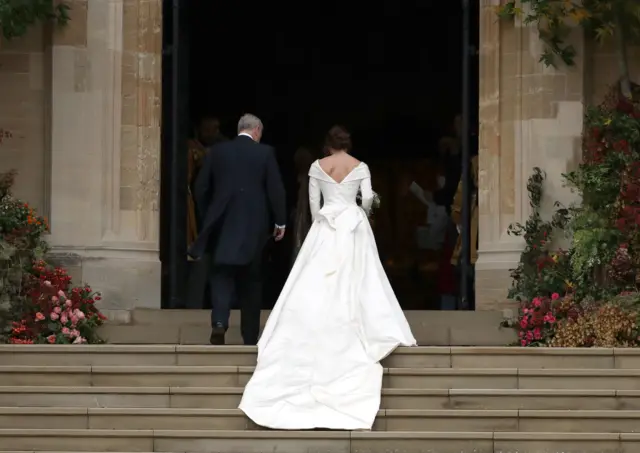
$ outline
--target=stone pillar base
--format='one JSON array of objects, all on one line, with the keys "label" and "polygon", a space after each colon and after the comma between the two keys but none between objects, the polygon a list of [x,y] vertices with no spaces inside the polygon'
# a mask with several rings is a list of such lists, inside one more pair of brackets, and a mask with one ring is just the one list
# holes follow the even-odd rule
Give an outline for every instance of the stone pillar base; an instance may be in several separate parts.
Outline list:
[{"label": "stone pillar base", "polygon": [[497,311],[502,311],[503,315],[510,318],[514,309],[517,309],[517,303],[507,299],[507,294],[512,282],[510,274],[512,269],[517,267],[520,257],[520,251],[514,246],[512,251],[484,251],[479,253],[479,257],[475,267],[475,278],[476,310],[482,311],[486,310]]},{"label": "stone pillar base", "polygon": [[72,250],[54,249],[48,256],[49,261],[54,264],[64,266],[69,272],[75,285],[80,285],[86,282],[101,292],[102,296],[99,307],[108,316],[109,312],[128,310],[135,308],[159,308],[161,297],[161,265],[156,252],[100,250],[100,254],[87,250],[80,251]]}]

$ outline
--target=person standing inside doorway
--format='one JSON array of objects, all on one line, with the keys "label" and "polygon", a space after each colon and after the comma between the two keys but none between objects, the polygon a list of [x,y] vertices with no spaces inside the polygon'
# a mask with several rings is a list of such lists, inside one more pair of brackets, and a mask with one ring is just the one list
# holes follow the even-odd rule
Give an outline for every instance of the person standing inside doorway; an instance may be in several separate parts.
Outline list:
[{"label": "person standing inside doorway", "polygon": [[195,181],[202,166],[204,158],[211,147],[217,144],[228,140],[220,131],[220,120],[216,117],[207,115],[202,117],[195,128],[193,137],[188,142],[188,173],[187,178],[188,184],[187,217],[187,245],[191,246],[199,233],[199,229],[202,223],[202,209],[196,206],[196,202],[193,192]]},{"label": "person standing inside doorway", "polygon": [[273,148],[260,143],[263,130],[263,123],[254,115],[246,114],[238,121],[238,136],[234,140],[215,145],[206,156],[195,186],[195,194],[198,206],[207,207],[201,232],[188,253],[195,258],[206,258],[210,261],[209,281],[212,291],[212,330],[210,342],[217,345],[224,344],[233,299],[237,296],[241,309],[241,328],[244,344],[255,345],[259,336],[262,287],[262,262],[263,252],[271,230],[275,240],[279,241],[284,237],[286,218],[286,200],[284,187]]},{"label": "person standing inside doorway", "polygon": [[[434,194],[435,203],[445,208],[449,216],[453,217],[453,204],[460,180],[462,170],[461,149],[462,117],[459,113],[453,120],[452,134],[442,138],[439,143],[439,156],[441,172],[438,183],[439,188]],[[456,266],[451,261],[459,235],[454,219],[448,222],[443,248],[440,252],[440,260],[438,275],[438,291],[440,298],[440,310],[456,310],[458,305],[458,282],[456,278]]]}]

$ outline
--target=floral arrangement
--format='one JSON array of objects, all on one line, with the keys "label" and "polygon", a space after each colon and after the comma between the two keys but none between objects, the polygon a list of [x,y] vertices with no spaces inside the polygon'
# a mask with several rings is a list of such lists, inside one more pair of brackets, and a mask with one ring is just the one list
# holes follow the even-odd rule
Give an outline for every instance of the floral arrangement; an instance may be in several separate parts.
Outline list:
[{"label": "floral arrangement", "polygon": [[[600,300],[610,298],[627,291],[638,290],[636,279],[640,270],[640,159],[640,103],[621,97],[618,91],[613,91],[601,105],[588,111],[585,120],[585,130],[583,142],[583,161],[577,169],[566,175],[567,182],[580,195],[582,202],[572,208],[567,230],[572,236],[571,271],[578,298],[589,296]],[[640,100],[640,87],[635,86],[635,92]]]},{"label": "floral arrangement", "polygon": [[102,343],[96,329],[106,320],[95,305],[101,296],[88,286],[72,287],[71,278],[63,268],[49,266],[43,258],[48,248],[43,236],[49,229],[47,219],[38,215],[28,204],[13,197],[10,190],[15,178],[15,172],[0,174],[0,340],[15,344],[63,344]]},{"label": "floral arrangement", "polygon": [[518,331],[518,346],[580,347],[640,347],[640,330],[638,322],[638,304],[640,300],[640,293],[624,293],[606,302],[588,300],[578,301],[570,294],[563,297],[556,293],[548,297],[536,297],[530,302],[522,302],[519,318],[510,326]]},{"label": "floral arrangement", "polygon": [[[371,209],[367,215],[372,216],[374,210],[379,208],[381,204],[381,200],[379,195],[374,191],[373,192],[373,197]],[[356,196],[356,197],[357,202],[360,206],[362,202],[362,194],[360,190],[359,190]]]},{"label": "floral arrangement", "polygon": [[[615,87],[600,106],[588,110],[583,137],[583,160],[577,169],[565,175],[568,185],[580,195],[581,202],[567,208],[556,204],[556,211],[550,220],[543,220],[540,213],[544,175],[540,169],[535,169],[527,186],[532,209],[529,219],[523,224],[514,224],[508,232],[524,239],[525,245],[518,267],[512,271],[513,282],[509,297],[521,303],[517,318],[502,323],[518,330],[519,346],[585,347],[640,347],[640,86],[633,85],[633,98],[623,97],[619,86]],[[567,251],[557,249],[553,239],[559,232],[572,239]]]},{"label": "floral arrangement", "polygon": [[33,264],[33,271],[25,285],[26,295],[30,301],[29,308],[23,315],[21,320],[13,323],[13,328],[8,343],[19,344],[64,344],[99,343],[103,342],[96,332],[97,328],[103,324],[106,318],[96,307],[95,303],[101,299],[100,294],[92,290],[90,286],[76,287],[71,287],[71,278],[64,269],[48,266],[43,260]]},{"label": "floral arrangement", "polygon": [[0,341],[7,341],[8,335],[11,329],[11,323],[23,310],[23,303],[26,299],[23,293],[23,283],[30,270],[31,264],[34,260],[41,259],[47,250],[47,244],[42,238],[48,227],[46,219],[38,216],[34,210],[27,204],[13,197],[11,193],[11,188],[15,180],[16,173],[12,171],[5,173],[0,173]]},{"label": "floral arrangement", "polygon": [[46,217],[42,217],[38,216],[34,209],[26,203],[9,196],[0,205],[0,231],[2,231],[4,240],[16,246],[21,244],[45,247],[40,243],[42,235],[49,231],[49,226]]},{"label": "floral arrangement", "polygon": [[555,293],[565,294],[572,286],[570,271],[570,252],[555,249],[552,239],[555,232],[564,229],[568,221],[569,210],[559,206],[551,221],[543,220],[541,214],[541,206],[543,194],[543,184],[546,176],[540,168],[535,168],[528,181],[527,187],[531,209],[531,214],[525,223],[515,223],[509,226],[508,234],[522,238],[525,244],[518,266],[511,271],[512,285],[509,291],[508,298],[523,302],[531,301],[536,297],[543,296],[548,297]]},{"label": "floral arrangement", "polygon": [[521,315],[518,320],[517,325],[519,341],[521,346],[529,346],[540,345],[546,342],[551,337],[556,325],[559,305],[558,301],[560,297],[557,293],[553,293],[551,298],[543,297],[536,297],[530,302],[523,302],[521,309]]}]

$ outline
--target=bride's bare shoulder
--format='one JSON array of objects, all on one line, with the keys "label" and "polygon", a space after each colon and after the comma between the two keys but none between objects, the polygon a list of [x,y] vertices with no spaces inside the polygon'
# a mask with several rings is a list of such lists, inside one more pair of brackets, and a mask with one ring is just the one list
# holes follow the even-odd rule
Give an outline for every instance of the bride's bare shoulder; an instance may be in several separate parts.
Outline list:
[{"label": "bride's bare shoulder", "polygon": [[318,165],[326,174],[338,176],[342,175],[344,177],[357,169],[357,168],[366,166],[363,162],[349,155],[339,155],[341,156],[331,155],[318,160]]},{"label": "bride's bare shoulder", "polygon": [[362,163],[361,161],[350,155],[346,155],[348,156],[345,156],[348,162],[353,165],[356,166]]}]

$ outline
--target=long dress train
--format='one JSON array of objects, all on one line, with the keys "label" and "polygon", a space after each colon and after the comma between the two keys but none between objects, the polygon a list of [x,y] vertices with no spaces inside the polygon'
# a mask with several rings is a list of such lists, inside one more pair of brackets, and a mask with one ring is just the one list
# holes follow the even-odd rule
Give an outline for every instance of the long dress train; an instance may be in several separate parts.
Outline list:
[{"label": "long dress train", "polygon": [[[339,184],[325,173],[317,161],[310,168],[309,191],[310,207],[314,221],[258,344],[258,359],[255,372],[247,385],[239,407],[258,425],[275,429],[306,429],[321,428],[351,430],[371,428],[380,405],[383,369],[379,362],[400,345],[412,346],[416,343],[379,259],[374,237],[365,212],[370,209],[373,198],[370,173],[366,164],[361,163]],[[362,194],[362,208],[355,203],[359,188]],[[321,194],[325,204],[320,207]]]}]

